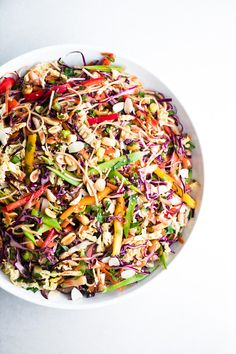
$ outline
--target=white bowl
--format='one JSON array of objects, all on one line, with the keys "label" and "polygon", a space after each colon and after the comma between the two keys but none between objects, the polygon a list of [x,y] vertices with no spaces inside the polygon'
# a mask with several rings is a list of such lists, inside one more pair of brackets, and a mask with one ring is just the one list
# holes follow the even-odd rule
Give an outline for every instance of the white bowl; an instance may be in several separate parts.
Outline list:
[{"label": "white bowl", "polygon": [[[125,67],[128,72],[137,75],[143,83],[146,88],[154,89],[173,99],[173,104],[176,106],[179,117],[184,126],[184,130],[190,134],[196,147],[193,153],[193,177],[200,182],[201,188],[196,196],[197,204],[195,218],[191,219],[184,231],[184,240],[188,239],[196,222],[200,207],[203,189],[203,162],[201,150],[198,137],[191,121],[188,115],[179,101],[169,89],[156,77],[148,71],[132,61],[123,57],[117,56],[116,61],[117,65],[121,65]],[[18,297],[33,303],[45,306],[64,309],[84,309],[97,307],[103,305],[108,304],[112,301],[118,301],[124,296],[130,295],[138,289],[146,284],[146,282],[154,281],[162,269],[160,268],[142,281],[127,287],[121,292],[117,291],[112,293],[104,294],[97,294],[95,297],[87,299],[83,298],[76,301],[68,300],[64,295],[60,294],[47,301],[40,293],[33,293],[24,289],[14,286],[0,269],[0,287],[6,291]],[[97,58],[102,51],[87,45],[77,44],[66,44],[47,47],[32,51],[18,57],[8,62],[0,67],[0,77],[6,73],[16,70],[25,66],[31,66],[36,63],[54,60],[63,57],[70,52],[78,50],[83,52],[87,60],[92,60]],[[169,257],[168,264],[177,256],[184,245],[177,243],[175,246],[175,253]],[[80,60],[80,56],[75,57],[70,56],[69,60]]]}]

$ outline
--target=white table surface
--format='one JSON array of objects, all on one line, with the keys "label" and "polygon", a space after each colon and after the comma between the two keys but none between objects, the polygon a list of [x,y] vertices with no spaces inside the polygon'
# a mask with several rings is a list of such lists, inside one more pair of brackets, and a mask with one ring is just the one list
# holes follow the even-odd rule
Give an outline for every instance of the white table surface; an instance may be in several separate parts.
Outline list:
[{"label": "white table surface", "polygon": [[205,196],[200,217],[189,242],[167,271],[161,274],[154,283],[148,284],[130,299],[124,299],[117,304],[90,311],[71,312],[45,308],[27,303],[0,290],[0,354],[60,354],[64,353],[109,354],[123,353],[136,354],[147,353],[176,354],[232,354],[236,352],[235,327],[236,315],[235,296],[236,209],[235,172],[236,84],[236,2],[227,0],[183,1],[170,0],[120,1],[82,1],[70,0],[64,1],[0,0],[0,64],[24,52],[42,46],[70,42],[83,42],[117,50],[121,49],[157,75],[172,89],[184,104],[196,127],[201,140],[205,161]]}]

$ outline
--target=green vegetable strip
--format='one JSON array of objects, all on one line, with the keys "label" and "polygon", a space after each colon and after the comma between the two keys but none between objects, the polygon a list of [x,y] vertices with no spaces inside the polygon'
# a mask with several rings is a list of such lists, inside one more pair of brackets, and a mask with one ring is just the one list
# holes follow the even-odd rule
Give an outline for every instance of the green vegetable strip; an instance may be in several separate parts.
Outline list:
[{"label": "green vegetable strip", "polygon": [[59,177],[69,183],[75,186],[77,186],[82,182],[73,179],[69,177],[69,175],[54,168],[47,166],[47,168]]},{"label": "green vegetable strip", "polygon": [[23,230],[23,232],[26,238],[33,242],[35,245],[36,243],[36,241],[33,234],[32,234],[27,231]]},{"label": "green vegetable strip", "polygon": [[166,259],[165,256],[162,245],[160,245],[161,254],[160,254],[159,258],[160,262],[165,269],[167,269]]},{"label": "green vegetable strip", "polygon": [[[130,284],[134,284],[132,283],[138,282],[142,280],[148,276],[149,275],[145,274],[136,273],[135,275],[127,279],[125,279],[120,282],[107,287],[103,292],[104,293],[111,292],[121,287],[124,287]],[[153,267],[149,269],[150,273],[151,273],[157,269],[159,265],[158,264]]]},{"label": "green vegetable strip", "polygon": [[95,70],[106,72],[111,72],[112,70],[116,70],[120,72],[121,72],[125,69],[124,68],[120,66],[111,65],[107,66],[109,65],[93,65],[89,66],[84,66],[85,69],[93,71],[97,71]]},{"label": "green vegetable strip", "polygon": [[109,174],[109,178],[111,178],[116,177],[123,181],[124,185],[128,185],[130,189],[138,193],[142,194],[142,193],[138,188],[131,184],[132,183],[119,172],[116,170],[112,170]]},{"label": "green vegetable strip", "polygon": [[61,227],[57,219],[54,219],[47,216],[43,216],[42,218],[43,224],[44,224],[52,228],[54,228],[58,230],[61,230]]},{"label": "green vegetable strip", "polygon": [[115,165],[119,165],[119,167],[121,167],[137,161],[141,159],[144,155],[144,153],[142,152],[135,152],[126,156],[126,155],[121,156],[117,158],[107,161],[96,166],[96,169],[92,168],[88,170],[88,175],[93,174],[95,175],[99,173],[97,170],[102,171],[100,172],[107,170],[107,169],[111,169],[115,167]]},{"label": "green vegetable strip", "polygon": [[132,221],[133,217],[134,210],[136,205],[137,205],[137,195],[132,195],[129,200],[129,202],[125,217],[124,229],[124,233],[125,237],[127,237],[130,229],[130,225]]},{"label": "green vegetable strip", "polygon": [[42,225],[41,225],[37,231],[38,234],[40,235],[44,233],[45,232],[49,231],[49,230],[53,228],[44,224]]},{"label": "green vegetable strip", "polygon": [[135,275],[118,283],[112,285],[107,287],[102,293],[111,292],[121,287],[124,287],[128,285],[139,281],[143,279],[148,275],[144,274],[146,275],[140,274],[135,274]]}]

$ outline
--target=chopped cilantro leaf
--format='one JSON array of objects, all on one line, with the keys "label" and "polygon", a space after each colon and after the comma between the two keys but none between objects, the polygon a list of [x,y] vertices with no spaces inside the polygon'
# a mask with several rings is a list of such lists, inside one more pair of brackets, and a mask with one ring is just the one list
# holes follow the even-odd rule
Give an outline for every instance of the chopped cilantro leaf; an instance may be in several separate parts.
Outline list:
[{"label": "chopped cilantro leaf", "polygon": [[64,70],[64,74],[68,77],[72,77],[74,74],[74,70],[71,68],[66,67]]}]

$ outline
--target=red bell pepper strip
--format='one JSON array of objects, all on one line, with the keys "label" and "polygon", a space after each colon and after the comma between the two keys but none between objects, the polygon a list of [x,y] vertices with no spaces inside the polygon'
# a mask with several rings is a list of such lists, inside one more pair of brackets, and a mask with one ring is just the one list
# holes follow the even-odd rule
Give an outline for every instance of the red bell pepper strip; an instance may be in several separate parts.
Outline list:
[{"label": "red bell pepper strip", "polygon": [[56,235],[56,231],[55,229],[51,229],[48,233],[46,238],[43,243],[42,242],[41,248],[45,248],[48,247],[51,242],[55,236]]},{"label": "red bell pepper strip", "polygon": [[111,64],[111,60],[109,60],[106,56],[102,61],[102,65],[110,65]]},{"label": "red bell pepper strip", "polygon": [[44,96],[45,92],[43,89],[40,89],[36,91],[31,92],[33,93],[25,94],[24,96],[26,100],[26,101],[31,102],[36,102],[36,101]]},{"label": "red bell pepper strip", "polygon": [[170,136],[172,136],[172,131],[170,127],[165,125],[162,127],[164,127],[164,131]]},{"label": "red bell pepper strip", "polygon": [[53,91],[55,91],[56,94],[62,94],[66,92],[67,92],[68,88],[72,87],[71,86],[69,83],[65,83],[67,84],[57,85],[51,86],[45,95],[45,96],[49,96],[52,92]]},{"label": "red bell pepper strip", "polygon": [[9,111],[16,107],[19,103],[16,99],[12,98],[14,99],[9,100],[8,103],[8,109]]},{"label": "red bell pepper strip", "polygon": [[39,198],[47,188],[48,186],[49,185],[45,185],[40,188],[40,189],[35,192],[31,193],[16,201],[11,203],[6,206],[2,208],[2,212],[9,212],[26,204],[29,200],[33,200]]},{"label": "red bell pepper strip", "polygon": [[87,87],[93,85],[98,84],[104,81],[106,79],[102,77],[99,78],[96,78],[88,80],[83,81],[82,80],[81,85]]},{"label": "red bell pepper strip", "polygon": [[8,77],[4,79],[3,80],[0,84],[0,94],[3,93],[5,93],[7,90],[8,89],[12,87],[15,83],[16,80],[10,77]]},{"label": "red bell pepper strip", "polygon": [[87,119],[89,124],[92,125],[92,124],[96,124],[106,121],[110,121],[117,120],[119,116],[118,113],[113,113],[115,114],[106,115],[95,117],[90,117]]},{"label": "red bell pepper strip", "polygon": [[100,54],[105,57],[102,61],[102,64],[105,65],[110,65],[110,63],[115,61],[115,55],[112,53],[104,52]]}]

